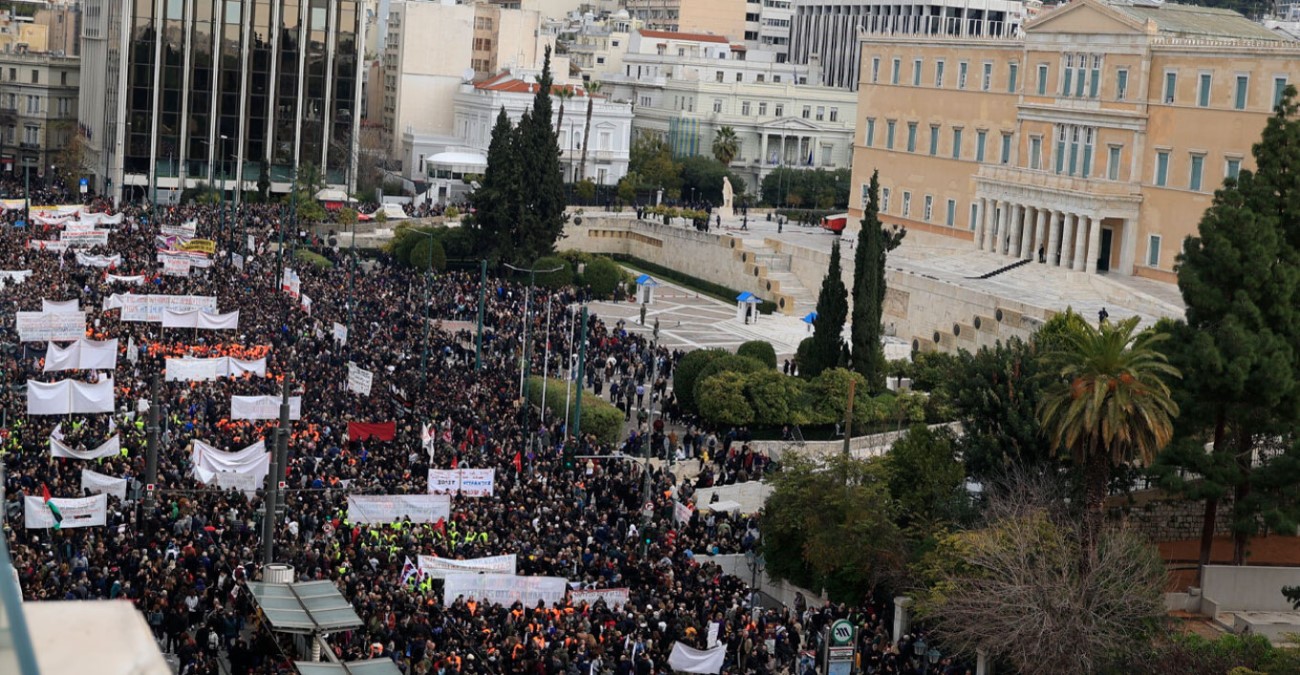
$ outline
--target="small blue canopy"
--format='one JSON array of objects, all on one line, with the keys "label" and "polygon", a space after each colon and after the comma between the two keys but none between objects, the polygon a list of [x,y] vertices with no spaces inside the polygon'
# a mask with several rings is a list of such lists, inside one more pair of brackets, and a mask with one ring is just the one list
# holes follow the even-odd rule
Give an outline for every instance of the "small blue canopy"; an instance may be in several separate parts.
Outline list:
[{"label": "small blue canopy", "polygon": [[818,315],[815,311],[808,314],[801,319],[804,323],[810,324],[814,323]]},{"label": "small blue canopy", "polygon": [[643,274],[635,280],[636,284],[642,286],[656,287],[660,284],[647,274]]},{"label": "small blue canopy", "polygon": [[752,303],[756,304],[761,303],[761,299],[749,292],[743,292],[737,296],[736,301],[741,302]]}]

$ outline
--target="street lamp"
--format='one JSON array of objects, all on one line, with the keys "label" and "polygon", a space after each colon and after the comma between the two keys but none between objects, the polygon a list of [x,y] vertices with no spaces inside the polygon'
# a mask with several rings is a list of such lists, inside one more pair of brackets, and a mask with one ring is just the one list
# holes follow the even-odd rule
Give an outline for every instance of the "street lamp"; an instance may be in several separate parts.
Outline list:
[{"label": "street lamp", "polygon": [[764,571],[765,567],[765,562],[763,556],[754,549],[745,552],[746,564],[751,573],[751,610],[753,618],[757,620],[760,610],[760,593],[757,585],[757,581],[759,573]]},{"label": "street lamp", "polygon": [[432,248],[434,240],[434,231],[422,232],[415,230],[419,234],[430,237],[430,247],[429,254],[425,262],[427,266],[426,271],[424,289],[424,329],[423,346],[421,362],[422,380],[422,387],[427,387],[427,373],[429,326],[429,295],[431,282],[432,264]]},{"label": "street lamp", "polygon": [[221,145],[221,192],[220,215],[220,231],[223,238],[225,235],[225,217],[226,185],[228,172],[225,164],[227,159],[226,142],[229,137],[225,134],[220,135]]},{"label": "street lamp", "polygon": [[532,268],[528,269],[520,268],[507,263],[503,266],[517,272],[527,272],[529,276],[529,282],[523,319],[524,325],[523,349],[520,376],[520,394],[523,400],[524,416],[524,427],[527,433],[529,425],[529,418],[528,385],[527,374],[531,371],[530,354],[530,321],[529,317],[536,273],[548,274],[562,270],[562,266],[545,269]]}]

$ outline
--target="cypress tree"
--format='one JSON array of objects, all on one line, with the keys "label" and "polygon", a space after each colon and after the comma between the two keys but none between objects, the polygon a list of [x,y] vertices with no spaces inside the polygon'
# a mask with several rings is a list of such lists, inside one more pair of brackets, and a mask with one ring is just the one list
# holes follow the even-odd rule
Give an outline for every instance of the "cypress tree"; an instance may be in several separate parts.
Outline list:
[{"label": "cypress tree", "polygon": [[800,375],[810,378],[815,377],[826,369],[840,365],[843,349],[842,331],[848,314],[848,292],[842,280],[840,245],[837,240],[832,247],[828,269],[819,293],[816,310],[817,315],[813,323],[813,334],[805,363],[800,363]]},{"label": "cypress tree", "polygon": [[475,236],[475,244],[480,254],[494,262],[515,259],[516,233],[514,229],[516,211],[515,206],[519,177],[516,159],[516,147],[515,130],[503,107],[499,112],[492,131],[485,172],[479,187],[471,194],[471,201],[476,209],[470,222]]},{"label": "cypress tree", "polygon": [[552,104],[551,100],[553,80],[550,68],[551,49],[546,47],[543,70],[538,80],[534,100],[529,114],[525,114],[518,125],[519,151],[516,158],[520,173],[519,232],[516,240],[521,247],[514,261],[529,264],[538,257],[551,254],[567,220],[563,182],[557,134],[552,124]]},{"label": "cypress tree", "polygon": [[885,291],[885,263],[888,252],[900,246],[906,232],[897,226],[886,231],[879,218],[878,188],[878,172],[873,172],[869,186],[868,199],[861,224],[854,265],[853,314],[851,330],[851,361],[853,369],[864,377],[872,393],[878,393],[884,389],[886,363],[880,339]]}]

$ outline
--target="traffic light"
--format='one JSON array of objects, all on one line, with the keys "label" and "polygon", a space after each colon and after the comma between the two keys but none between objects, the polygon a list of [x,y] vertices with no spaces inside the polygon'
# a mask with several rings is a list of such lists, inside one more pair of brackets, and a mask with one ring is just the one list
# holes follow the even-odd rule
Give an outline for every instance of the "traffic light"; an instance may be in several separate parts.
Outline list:
[{"label": "traffic light", "polygon": [[576,465],[576,455],[574,447],[571,443],[565,443],[563,447],[562,464],[563,468],[567,470],[574,469]]}]

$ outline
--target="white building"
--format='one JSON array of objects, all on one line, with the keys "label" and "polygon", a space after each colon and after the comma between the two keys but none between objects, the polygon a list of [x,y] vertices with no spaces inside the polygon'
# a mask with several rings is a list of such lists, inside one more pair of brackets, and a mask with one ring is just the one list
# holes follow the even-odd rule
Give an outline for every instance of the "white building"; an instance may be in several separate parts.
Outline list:
[{"label": "white building", "polygon": [[746,8],[744,41],[748,48],[775,52],[777,62],[787,62],[789,54],[794,13],[792,0],[756,0],[747,3]]},{"label": "white building", "polygon": [[581,23],[565,31],[564,40],[571,64],[580,70],[583,81],[599,80],[603,74],[622,72],[624,55],[628,52],[632,32],[640,28],[641,21],[629,17],[626,10],[620,10],[612,16],[602,20],[591,20],[585,16]]},{"label": "white building", "polygon": [[[517,123],[525,111],[531,107],[537,90],[537,70],[517,73],[507,73],[475,83],[463,83],[454,96],[454,137],[450,140],[409,131],[403,134],[403,155],[412,165],[421,167],[420,173],[435,186],[435,195],[455,200],[470,187],[464,183],[465,174],[482,173],[497,115],[504,108],[512,123]],[[553,94],[553,120],[559,127],[557,131],[561,162],[566,182],[575,182],[585,177],[598,185],[614,185],[627,173],[632,129],[632,106],[628,103],[618,103],[600,94],[593,95],[589,142],[586,152],[585,173],[582,163],[584,133],[587,128],[586,114],[589,94],[581,85],[555,85],[552,92],[571,91],[573,96],[564,101],[564,119],[559,119],[560,97]]]},{"label": "white building", "polygon": [[819,78],[816,67],[775,62],[773,52],[753,51],[718,36],[642,31],[634,34],[629,52],[624,58],[623,73],[608,76],[605,83],[614,99],[633,101],[636,132],[665,138],[677,156],[711,155],[712,141],[720,128],[728,126],[735,130],[740,146],[730,168],[745,179],[747,191],[755,192],[765,176],[777,167],[849,168],[851,161],[857,95],[847,90],[806,84]]}]

